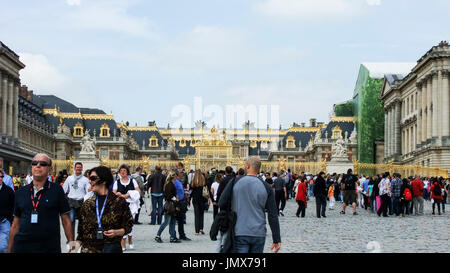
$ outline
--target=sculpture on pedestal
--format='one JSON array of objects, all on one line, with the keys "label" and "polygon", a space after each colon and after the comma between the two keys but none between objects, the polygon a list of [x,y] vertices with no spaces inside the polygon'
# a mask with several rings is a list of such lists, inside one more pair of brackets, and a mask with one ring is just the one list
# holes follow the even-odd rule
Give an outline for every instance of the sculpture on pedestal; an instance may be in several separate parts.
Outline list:
[{"label": "sculpture on pedestal", "polygon": [[347,149],[344,140],[340,138],[338,138],[336,142],[332,145],[332,157],[335,158],[341,158],[345,157],[346,158],[348,157],[347,153]]},{"label": "sculpture on pedestal", "polygon": [[92,139],[89,133],[89,130],[86,130],[85,136],[81,139],[81,153],[83,153],[90,154],[95,153],[96,149],[95,148],[96,141],[95,136]]}]

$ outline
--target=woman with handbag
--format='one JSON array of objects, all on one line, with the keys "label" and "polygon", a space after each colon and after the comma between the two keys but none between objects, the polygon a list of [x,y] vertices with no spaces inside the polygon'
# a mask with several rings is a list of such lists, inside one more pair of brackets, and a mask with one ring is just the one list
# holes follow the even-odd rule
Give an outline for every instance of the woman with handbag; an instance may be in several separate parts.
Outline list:
[{"label": "woman with handbag", "polygon": [[[204,234],[206,233],[203,231],[204,221],[204,216],[205,202],[207,201],[210,206],[209,192],[207,188],[205,178],[200,169],[197,169],[195,173],[194,177],[191,183],[192,195],[192,202],[194,207],[195,223],[195,235]],[[204,195],[203,193],[205,188],[206,190]]]},{"label": "woman with handbag", "polygon": [[133,218],[127,203],[124,199],[112,193],[108,188],[113,182],[113,178],[110,169],[104,166],[99,166],[90,170],[89,179],[92,183],[92,191],[95,195],[83,202],[80,213],[77,242],[82,246],[81,253],[122,253],[121,241],[123,236],[131,231],[133,224]]},{"label": "woman with handbag", "polygon": [[178,200],[174,183],[176,177],[175,173],[172,173],[167,176],[167,178],[163,187],[164,198],[166,201],[163,207],[164,215],[164,222],[161,224],[156,236],[155,241],[162,244],[161,234],[169,223],[169,227],[170,241],[172,243],[180,243],[181,241],[176,238],[176,230],[175,232],[176,219],[175,217],[177,213],[176,208],[176,203]]}]

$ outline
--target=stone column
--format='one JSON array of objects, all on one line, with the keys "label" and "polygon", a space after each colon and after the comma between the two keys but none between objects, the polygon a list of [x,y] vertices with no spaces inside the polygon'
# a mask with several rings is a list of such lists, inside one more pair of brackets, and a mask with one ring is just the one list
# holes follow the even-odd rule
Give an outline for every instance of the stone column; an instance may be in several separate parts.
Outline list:
[{"label": "stone column", "polygon": [[389,141],[388,134],[388,111],[385,107],[384,124],[384,158],[387,158],[388,154],[388,139]]},{"label": "stone column", "polygon": [[397,155],[400,155],[401,153],[401,106],[400,101],[397,101],[395,104],[395,121],[394,125],[395,131],[395,140],[394,138],[395,144],[395,152],[393,152]]},{"label": "stone column", "polygon": [[395,141],[394,143],[395,138],[394,133],[395,132],[394,127],[395,126],[394,123],[394,105],[391,104],[390,111],[390,155],[391,157],[394,153],[394,149]]},{"label": "stone column", "polygon": [[427,140],[431,139],[432,137],[432,126],[433,128],[432,119],[432,95],[432,80],[431,75],[428,79],[427,86]]},{"label": "stone column", "polygon": [[391,112],[390,113],[390,109],[388,106],[387,113],[387,132],[386,147],[385,147],[387,151],[387,157],[391,156],[390,155],[390,149],[391,139],[390,128],[391,120],[390,116]]},{"label": "stone column", "polygon": [[20,83],[18,82],[17,82],[14,87],[14,89],[13,96],[14,94],[13,103],[13,137],[14,139],[18,139],[18,120],[19,110],[18,105],[19,87]]},{"label": "stone column", "polygon": [[417,142],[420,143],[422,138],[421,135],[422,116],[422,102],[421,104],[422,96],[422,84],[418,83],[416,84],[417,90],[417,123],[418,127],[417,134]]},{"label": "stone column", "polygon": [[427,137],[425,136],[427,135],[426,130],[426,122],[427,118],[426,114],[427,94],[426,95],[427,88],[427,84],[426,80],[424,80],[421,85],[422,86],[421,91],[421,103],[422,111],[421,128],[422,133],[421,134],[421,141],[422,143],[425,142]]},{"label": "stone column", "polygon": [[8,137],[12,137],[13,131],[13,81],[12,83],[13,79],[11,77],[8,83],[8,105],[7,129],[7,135]]},{"label": "stone column", "polygon": [[2,134],[4,138],[7,134],[7,114],[8,90],[8,77],[9,76],[5,75],[4,76],[2,79],[3,82],[1,83],[3,87],[2,90],[2,99],[3,97],[2,106]]},{"label": "stone column", "polygon": [[441,107],[442,111],[442,129],[441,136],[446,137],[450,136],[450,113],[449,109],[450,105],[450,99],[449,78],[449,72],[448,70],[444,70],[443,72],[442,70],[442,99],[441,97],[442,105]]},{"label": "stone column", "polygon": [[439,102],[438,91],[439,93],[438,84],[439,84],[438,79],[438,73],[437,71],[433,71],[432,76],[432,105],[433,103],[432,112],[432,138],[437,138],[439,135],[438,112],[439,114]]}]

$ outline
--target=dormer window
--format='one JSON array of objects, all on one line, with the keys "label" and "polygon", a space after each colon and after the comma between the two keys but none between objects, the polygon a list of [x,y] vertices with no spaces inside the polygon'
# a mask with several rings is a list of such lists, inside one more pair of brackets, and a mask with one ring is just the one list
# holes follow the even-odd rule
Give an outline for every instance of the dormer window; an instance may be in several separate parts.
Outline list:
[{"label": "dormer window", "polygon": [[342,132],[341,128],[337,125],[332,129],[332,139],[337,139],[342,137]]},{"label": "dormer window", "polygon": [[186,141],[184,138],[180,140],[179,145],[181,147],[185,147],[186,145]]},{"label": "dormer window", "polygon": [[83,127],[79,121],[74,127],[73,134],[74,137],[82,137],[84,136],[83,131],[84,128]]},{"label": "dormer window", "polygon": [[100,137],[110,137],[110,129],[109,127],[106,123],[102,125],[100,129]]},{"label": "dormer window", "polygon": [[157,135],[152,135],[150,139],[149,140],[149,147],[156,147],[160,146],[158,144],[158,140],[156,136]]},{"label": "dormer window", "polygon": [[289,149],[296,148],[295,141],[295,139],[292,135],[288,137],[286,143],[286,148],[291,148]]}]

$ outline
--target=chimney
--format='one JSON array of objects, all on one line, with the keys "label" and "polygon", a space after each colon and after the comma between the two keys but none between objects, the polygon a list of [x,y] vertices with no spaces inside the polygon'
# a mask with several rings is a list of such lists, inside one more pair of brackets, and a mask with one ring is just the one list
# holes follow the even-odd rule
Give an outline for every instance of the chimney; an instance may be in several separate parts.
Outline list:
[{"label": "chimney", "polygon": [[316,126],[316,120],[317,119],[314,118],[310,119],[310,127],[311,127],[315,128]]},{"label": "chimney", "polygon": [[33,90],[30,90],[28,93],[27,100],[31,102],[33,102]]}]

